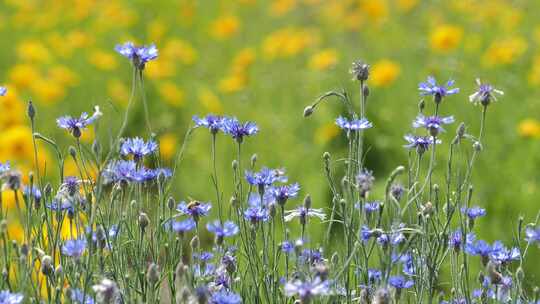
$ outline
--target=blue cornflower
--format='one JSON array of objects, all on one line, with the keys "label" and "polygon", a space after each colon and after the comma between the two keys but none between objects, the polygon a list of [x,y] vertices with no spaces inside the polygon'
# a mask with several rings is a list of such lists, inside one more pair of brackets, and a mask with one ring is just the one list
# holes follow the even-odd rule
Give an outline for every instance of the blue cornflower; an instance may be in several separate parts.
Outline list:
[{"label": "blue cornflower", "polygon": [[11,162],[7,161],[4,163],[0,163],[0,174],[6,173],[6,172],[10,171],[11,168],[10,163]]},{"label": "blue cornflower", "polygon": [[406,254],[402,254],[399,258],[399,262],[403,263],[402,264],[403,269],[402,269],[404,274],[411,276],[415,275],[416,272],[415,269],[414,261],[412,255],[409,253],[404,253]]},{"label": "blue cornflower", "polygon": [[168,168],[156,168],[152,170],[151,171],[151,175],[155,176],[153,177],[158,179],[161,177],[159,176],[166,178],[171,178],[173,174],[172,170]]},{"label": "blue cornflower", "polygon": [[41,201],[42,195],[41,191],[40,190],[37,186],[33,185],[31,186],[33,187],[24,187],[23,190],[23,195],[28,198],[31,196],[32,196],[35,202],[38,203]]},{"label": "blue cornflower", "polygon": [[364,205],[364,211],[368,214],[379,211],[380,209],[380,202],[376,201],[372,201],[374,202],[366,202]]},{"label": "blue cornflower", "polygon": [[239,231],[238,227],[235,223],[231,221],[227,221],[222,225],[219,220],[215,221],[207,224],[207,230],[215,234],[217,239],[222,241],[224,237],[228,237],[236,235]]},{"label": "blue cornflower", "polygon": [[70,289],[70,298],[73,304],[93,304],[95,303],[93,299],[90,295],[86,294],[82,291],[78,289]]},{"label": "blue cornflower", "polygon": [[284,174],[284,170],[280,169],[271,169],[264,167],[258,172],[253,172],[246,170],[245,173],[245,177],[248,183],[252,185],[260,187],[264,187],[269,186],[276,182],[286,182],[287,178]]},{"label": "blue cornflower", "polygon": [[411,288],[414,284],[415,283],[411,280],[408,280],[403,277],[404,276],[398,275],[396,276],[391,276],[388,281],[391,286],[399,290],[404,289]]},{"label": "blue cornflower", "polygon": [[377,281],[380,281],[382,277],[382,273],[380,270],[376,269],[368,269],[368,281],[371,283],[373,283]]},{"label": "blue cornflower", "polygon": [[461,248],[461,247],[463,240],[463,235],[461,231],[462,230],[457,230],[450,234],[448,242],[448,246],[453,248],[455,251],[459,251]]},{"label": "blue cornflower", "polygon": [[197,127],[204,127],[209,129],[212,134],[216,134],[219,130],[224,131],[224,122],[226,118],[219,116],[211,114],[209,114],[204,117],[200,118],[198,116],[194,115],[192,119],[195,123],[196,128]]},{"label": "blue cornflower", "polygon": [[486,210],[482,208],[477,206],[474,206],[469,208],[463,207],[462,206],[461,211],[464,215],[465,213],[469,219],[473,220],[479,217],[485,216],[486,214]]},{"label": "blue cornflower", "polygon": [[349,132],[350,131],[355,131],[367,129],[372,127],[373,126],[371,122],[364,118],[360,119],[355,119],[349,120],[346,118],[341,116],[336,119],[336,125],[337,125],[342,129]]},{"label": "blue cornflower", "polygon": [[242,301],[241,297],[237,294],[233,292],[224,290],[223,289],[213,294],[211,299],[210,302],[212,304],[238,304],[242,303]]},{"label": "blue cornflower", "polygon": [[476,92],[469,96],[469,101],[476,105],[476,104],[480,104],[486,106],[490,104],[492,100],[497,102],[496,94],[500,95],[504,95],[504,92],[495,88],[489,84],[482,84],[480,80],[477,77],[476,82],[478,87]]},{"label": "blue cornflower", "polygon": [[532,243],[536,243],[540,245],[540,228],[527,227],[525,233],[526,235],[525,240],[532,244]]},{"label": "blue cornflower", "polygon": [[7,93],[7,88],[3,86],[0,86],[0,96],[5,96]]},{"label": "blue cornflower", "polygon": [[129,138],[124,140],[120,148],[120,153],[124,156],[133,155],[135,160],[140,160],[145,156],[149,155],[153,153],[157,150],[158,146],[156,142],[152,140],[146,142],[142,139],[138,137],[133,138]]},{"label": "blue cornflower", "polygon": [[318,276],[312,281],[305,281],[297,280],[291,281],[286,283],[284,287],[285,295],[289,297],[298,296],[302,304],[303,303],[309,303],[311,299],[315,296],[321,296],[329,294],[329,281],[322,281]]},{"label": "blue cornflower", "polygon": [[440,116],[425,116],[421,114],[413,121],[413,128],[424,128],[428,130],[432,136],[437,136],[441,132],[445,131],[442,126],[446,124],[450,124],[454,122],[453,116],[442,117]]},{"label": "blue cornflower", "polygon": [[196,221],[192,218],[188,218],[188,219],[181,221],[175,221],[171,223],[171,229],[177,233],[182,235],[186,232],[193,230],[196,226]]},{"label": "blue cornflower", "polygon": [[2,290],[4,291],[0,291],[0,304],[18,304],[23,302],[24,297],[22,294],[18,293],[11,293],[11,292],[7,290]]},{"label": "blue cornflower", "polygon": [[442,142],[438,139],[435,140],[435,138],[431,136],[418,136],[409,134],[404,136],[405,140],[409,143],[403,146],[410,149],[412,148],[416,148],[417,152],[420,154],[422,154],[429,149],[429,146],[435,144],[439,144]]},{"label": "blue cornflower", "polygon": [[269,218],[269,214],[268,209],[259,203],[252,203],[255,201],[250,201],[250,205],[244,212],[244,217],[248,220],[253,224],[256,224],[260,222],[266,222]]},{"label": "blue cornflower", "polygon": [[63,211],[67,210],[71,212],[74,212],[74,210],[73,206],[71,202],[67,200],[54,200],[50,203],[46,203],[45,207],[54,211]]},{"label": "blue cornflower", "polygon": [[79,193],[81,181],[76,177],[74,176],[69,176],[65,177],[63,182],[61,186],[60,185],[61,192],[62,192],[66,191],[68,195],[72,197]]},{"label": "blue cornflower", "polygon": [[67,256],[74,258],[80,258],[84,252],[86,248],[86,240],[82,239],[73,239],[71,240],[67,240],[62,247],[62,253]]},{"label": "blue cornflower", "polygon": [[467,234],[467,238],[465,246],[465,252],[470,255],[475,256],[481,256],[483,264],[487,264],[490,255],[492,251],[492,246],[487,243],[486,241],[482,240],[477,240],[474,234],[470,233]]},{"label": "blue cornflower", "polygon": [[155,45],[151,44],[147,46],[136,46],[131,42],[125,42],[127,43],[116,45],[115,50],[120,54],[125,57],[131,60],[135,67],[141,70],[144,69],[146,63],[158,57],[158,51]]},{"label": "blue cornflower", "polygon": [[237,267],[237,260],[235,256],[230,253],[226,252],[221,259],[221,263],[229,273],[233,273],[236,271]]},{"label": "blue cornflower", "polygon": [[211,204],[209,203],[200,202],[196,201],[193,201],[188,204],[187,204],[183,201],[182,200],[177,207],[177,211],[185,215],[189,215],[193,217],[193,219],[197,222],[200,217],[207,216],[211,208]]},{"label": "blue cornflower", "polygon": [[223,122],[223,130],[233,138],[240,143],[242,142],[244,137],[247,136],[255,135],[259,130],[257,126],[254,122],[249,122],[241,123],[235,118],[226,118]]},{"label": "blue cornflower", "polygon": [[288,199],[293,198],[297,196],[300,189],[300,187],[298,183],[292,183],[294,184],[287,185],[275,186],[270,188],[268,192],[269,192],[279,205],[283,206],[287,201]]},{"label": "blue cornflower", "polygon": [[368,192],[372,189],[375,179],[373,175],[373,172],[365,168],[360,171],[356,177],[357,186],[361,197],[365,198]]},{"label": "blue cornflower", "polygon": [[58,127],[68,130],[74,137],[78,138],[82,135],[82,131],[89,125],[93,123],[102,116],[102,114],[98,106],[95,106],[93,115],[89,116],[86,112],[83,112],[79,118],[68,116],[62,116],[56,120]]},{"label": "blue cornflower", "polygon": [[214,255],[213,253],[204,251],[206,252],[201,252],[201,254],[195,253],[192,254],[193,258],[200,261],[201,263],[205,263],[213,259]]},{"label": "blue cornflower", "polygon": [[292,253],[294,250],[294,244],[292,242],[288,241],[283,241],[280,245],[280,247],[281,251],[287,254]]},{"label": "blue cornflower", "polygon": [[497,263],[502,264],[506,264],[514,260],[518,260],[519,259],[521,255],[519,249],[515,247],[510,249],[506,248],[500,241],[497,241],[493,243],[492,248],[490,255],[491,260]]},{"label": "blue cornflower", "polygon": [[104,178],[106,183],[126,183],[135,182],[140,183],[150,181],[155,179],[160,171],[157,171],[161,169],[152,170],[141,166],[137,166],[136,162],[132,160],[117,160],[110,162],[103,172]]},{"label": "blue cornflower", "polygon": [[360,236],[362,240],[362,241],[366,242],[372,237],[376,235],[376,232],[370,229],[368,226],[364,225],[361,228],[360,232]]},{"label": "blue cornflower", "polygon": [[423,82],[419,84],[419,89],[421,93],[419,94],[424,95],[432,95],[436,103],[439,103],[443,97],[450,95],[456,94],[459,92],[459,88],[450,88],[455,85],[453,80],[449,80],[445,85],[438,85],[434,77],[428,76],[427,82]]}]

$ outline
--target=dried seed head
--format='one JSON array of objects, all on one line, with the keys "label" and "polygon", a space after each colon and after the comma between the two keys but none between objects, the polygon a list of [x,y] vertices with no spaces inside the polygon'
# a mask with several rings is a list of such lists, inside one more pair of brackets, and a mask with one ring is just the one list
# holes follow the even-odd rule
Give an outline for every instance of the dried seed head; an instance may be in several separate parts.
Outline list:
[{"label": "dried seed head", "polygon": [[147,281],[151,284],[149,285],[154,285],[158,282],[160,278],[160,274],[159,267],[157,264],[153,263],[151,263],[148,268],[147,273]]},{"label": "dried seed head", "polygon": [[315,108],[313,106],[309,105],[310,106],[306,106],[304,110],[303,115],[304,117],[308,117],[313,114]]},{"label": "dried seed head", "polygon": [[150,221],[150,220],[147,214],[143,212],[142,211],[139,215],[138,219],[138,223],[139,227],[143,230],[149,225]]},{"label": "dried seed head", "polygon": [[46,255],[41,258],[41,271],[44,275],[48,276],[52,275],[54,271],[52,258],[50,256]]},{"label": "dried seed head", "polygon": [[368,64],[361,60],[356,60],[358,61],[353,62],[351,67],[350,72],[353,76],[353,80],[364,81],[366,81],[369,77],[369,70],[370,66]]}]

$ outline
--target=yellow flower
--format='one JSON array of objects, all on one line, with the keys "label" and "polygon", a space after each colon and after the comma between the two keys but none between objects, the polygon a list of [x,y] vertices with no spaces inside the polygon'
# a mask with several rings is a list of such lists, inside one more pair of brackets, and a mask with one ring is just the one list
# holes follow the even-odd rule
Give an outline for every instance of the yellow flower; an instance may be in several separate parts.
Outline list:
[{"label": "yellow flower", "polygon": [[47,104],[51,104],[55,103],[64,98],[66,94],[64,86],[57,81],[50,79],[38,78],[31,84],[30,88],[35,96],[37,102]]},{"label": "yellow flower", "polygon": [[51,56],[48,49],[44,44],[39,41],[28,40],[20,43],[17,47],[17,54],[20,59],[33,62],[43,63],[47,63],[51,60]]},{"label": "yellow flower", "polygon": [[401,70],[399,64],[387,59],[383,59],[375,63],[371,69],[370,82],[373,86],[378,87],[388,86],[394,82],[396,78],[400,75]]},{"label": "yellow flower", "polygon": [[430,45],[433,50],[443,52],[449,51],[455,49],[459,44],[463,35],[463,31],[461,27],[446,24],[438,26],[431,32],[430,37]]},{"label": "yellow flower", "polygon": [[97,68],[103,70],[112,70],[116,69],[117,65],[117,61],[115,56],[109,52],[104,51],[100,50],[94,50],[89,56],[88,61]]},{"label": "yellow flower", "polygon": [[172,59],[176,59],[180,61],[180,63],[187,65],[191,65],[197,61],[198,55],[196,51],[191,44],[185,41],[178,39],[172,39],[167,42],[162,51],[163,57]]},{"label": "yellow flower", "polygon": [[322,145],[327,143],[338,135],[340,130],[335,124],[336,123],[326,123],[321,126],[315,131],[314,140],[316,144]]},{"label": "yellow flower", "polygon": [[16,243],[22,244],[24,241],[25,237],[24,235],[24,231],[22,227],[18,221],[11,221],[8,223],[7,230],[7,235],[9,240],[14,240],[18,242]]},{"label": "yellow flower", "polygon": [[90,126],[84,130],[80,138],[82,142],[88,143],[92,143],[94,141],[95,137],[95,130],[93,126]]},{"label": "yellow flower", "polygon": [[130,97],[130,93],[128,87],[121,81],[117,79],[112,79],[114,80],[109,81],[107,85],[107,89],[108,95],[112,98],[113,102],[123,106],[127,106]]},{"label": "yellow flower", "polygon": [[208,112],[219,114],[223,112],[223,107],[221,102],[219,98],[208,88],[202,88],[198,90],[198,99],[201,104],[206,110]]},{"label": "yellow flower", "polygon": [[221,80],[219,82],[218,86],[220,91],[224,93],[233,93],[238,92],[242,90],[246,87],[248,80],[246,75],[242,72],[238,73],[234,73],[230,75],[227,76]]},{"label": "yellow flower", "polygon": [[165,133],[160,136],[158,142],[159,140],[159,145],[160,153],[163,158],[167,160],[171,160],[175,155],[177,143],[177,139],[175,135],[172,133]]},{"label": "yellow flower", "polygon": [[303,51],[308,47],[312,46],[318,42],[318,37],[312,30],[293,28],[290,27],[277,30],[264,39],[262,47],[263,54],[266,59],[271,59],[285,57],[290,57],[298,54]]},{"label": "yellow flower", "polygon": [[[16,200],[15,197],[15,193],[11,190],[3,190],[0,194],[2,197],[2,207],[4,212],[9,211],[7,212],[15,211],[20,208],[24,208],[24,201],[22,196],[21,195],[20,191],[16,191],[17,198]],[[16,211],[14,214],[15,215],[17,215]],[[17,206],[17,201],[18,199],[18,204]]]},{"label": "yellow flower", "polygon": [[289,12],[295,8],[297,4],[297,0],[274,0],[271,5],[270,10],[271,14],[275,16],[281,16]]},{"label": "yellow flower", "polygon": [[416,7],[419,1],[420,0],[397,0],[396,3],[398,8],[402,11],[407,12],[411,10],[415,7]]},{"label": "yellow flower", "polygon": [[18,88],[22,89],[27,88],[34,82],[41,77],[40,72],[36,69],[34,65],[28,64],[17,64],[10,70],[9,74],[9,78],[12,83]]},{"label": "yellow flower", "polygon": [[155,21],[150,22],[147,29],[149,40],[152,41],[158,42],[162,40],[164,36],[167,29],[167,27],[162,21],[158,20],[153,20]]},{"label": "yellow flower", "polygon": [[376,22],[380,22],[385,20],[388,16],[388,3],[384,0],[363,0],[361,4],[361,9],[368,17],[371,21]]},{"label": "yellow flower", "polygon": [[57,65],[52,67],[48,70],[48,76],[51,80],[56,82],[61,85],[69,86],[73,86],[77,84],[78,84],[78,77],[72,70],[65,66]]},{"label": "yellow flower", "polygon": [[540,55],[536,55],[533,60],[533,64],[532,65],[530,73],[529,71],[528,80],[530,85],[536,85],[540,84]]},{"label": "yellow flower", "polygon": [[217,18],[211,25],[210,31],[213,37],[217,39],[227,39],[237,34],[239,30],[240,26],[240,20],[235,16],[230,15],[226,15]]},{"label": "yellow flower", "polygon": [[19,160],[33,160],[33,150],[32,133],[29,127],[21,125],[19,126],[15,126],[4,131],[0,139],[0,154],[3,159],[8,159],[16,161]]},{"label": "yellow flower", "polygon": [[312,56],[309,61],[309,67],[314,70],[318,70],[320,71],[327,70],[333,67],[337,64],[338,59],[338,55],[336,49],[325,49],[313,55]]},{"label": "yellow flower", "polygon": [[0,130],[4,130],[17,125],[22,124],[26,122],[26,105],[22,102],[18,96],[16,89],[11,87],[7,85],[9,93],[0,99],[0,111],[3,113],[0,116]]},{"label": "yellow flower", "polygon": [[176,67],[173,60],[169,60],[168,58],[161,58],[160,60],[156,60],[152,62],[145,67],[145,74],[148,78],[153,79],[161,79],[165,78],[172,77],[176,74]]},{"label": "yellow flower", "polygon": [[233,70],[237,71],[240,70],[244,70],[247,68],[252,65],[255,60],[256,55],[255,54],[255,50],[252,48],[244,48],[234,57],[233,62]]},{"label": "yellow flower", "polygon": [[160,94],[163,98],[166,103],[172,106],[177,107],[184,105],[184,98],[185,94],[184,91],[177,87],[174,83],[170,81],[166,81],[159,84],[158,90]]},{"label": "yellow flower", "polygon": [[530,119],[525,119],[519,123],[518,128],[518,134],[523,137],[528,138],[540,138],[540,124],[537,119],[528,118]]},{"label": "yellow flower", "polygon": [[525,39],[521,37],[513,36],[505,39],[500,39],[492,43],[486,52],[483,56],[482,61],[484,65],[488,66],[502,65],[514,63],[513,62],[522,55],[523,55],[527,48],[527,43]]}]

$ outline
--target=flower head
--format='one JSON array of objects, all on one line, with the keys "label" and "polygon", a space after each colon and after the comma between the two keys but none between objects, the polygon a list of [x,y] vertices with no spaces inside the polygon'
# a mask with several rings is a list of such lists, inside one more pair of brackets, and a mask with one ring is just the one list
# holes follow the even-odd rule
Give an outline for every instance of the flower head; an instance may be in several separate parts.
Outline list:
[{"label": "flower head", "polygon": [[379,211],[380,209],[380,202],[376,201],[372,201],[374,202],[366,202],[364,205],[364,211],[369,214],[375,212]]},{"label": "flower head", "polygon": [[302,303],[308,303],[315,296],[327,295],[329,292],[329,285],[328,281],[322,281],[318,276],[312,281],[305,281],[297,280],[291,281],[286,283],[284,288],[285,294],[287,297],[298,296]]},{"label": "flower head", "polygon": [[297,217],[300,218],[301,223],[305,224],[306,221],[308,217],[316,217],[322,220],[325,220],[326,216],[322,209],[318,209],[308,208],[303,205],[299,205],[296,209],[286,211],[285,213],[287,214],[284,219],[287,222]]},{"label": "flower head", "polygon": [[129,183],[133,182],[140,183],[152,180],[156,178],[158,171],[149,169],[141,166],[138,166],[136,162],[132,160],[117,160],[110,162],[103,172],[104,179],[106,183]]},{"label": "flower head", "polygon": [[228,118],[223,120],[223,125],[224,131],[240,143],[242,142],[244,137],[248,136],[255,135],[259,130],[257,126],[254,122],[249,122],[241,123],[235,118]]},{"label": "flower head", "polygon": [[526,235],[525,240],[529,242],[530,243],[538,243],[536,244],[540,245],[540,228],[527,227],[525,233]]},{"label": "flower head", "polygon": [[5,96],[7,93],[7,88],[3,86],[0,86],[0,96]]},{"label": "flower head", "polygon": [[461,247],[463,240],[463,235],[461,231],[462,230],[457,230],[450,234],[448,242],[448,246],[453,248],[455,251],[459,251],[461,248]]},{"label": "flower head", "polygon": [[204,127],[209,129],[212,134],[216,134],[219,130],[224,131],[224,122],[226,118],[219,116],[209,114],[204,117],[200,118],[198,116],[194,115],[192,119],[195,123],[196,128],[197,127]]},{"label": "flower head", "polygon": [[466,215],[469,219],[473,220],[479,217],[485,216],[486,214],[486,210],[483,208],[477,206],[473,206],[473,207],[466,208],[468,207],[463,207],[461,208],[461,212]]},{"label": "flower head", "polygon": [[280,169],[271,169],[264,167],[258,172],[245,171],[245,176],[248,183],[255,186],[264,187],[269,186],[276,182],[286,182],[287,178],[284,174],[284,170]]},{"label": "flower head", "polygon": [[188,219],[181,221],[175,221],[171,223],[171,229],[177,233],[180,234],[184,234],[184,233],[192,230],[196,227],[196,223],[193,218],[188,218]]},{"label": "flower head", "polygon": [[248,219],[252,224],[256,224],[260,222],[264,222],[268,220],[270,215],[268,209],[265,204],[261,201],[259,196],[255,194],[251,194],[249,197],[249,206],[244,212],[244,218]]},{"label": "flower head", "polygon": [[428,150],[430,145],[437,144],[441,143],[442,142],[438,139],[435,140],[435,138],[431,136],[420,136],[412,135],[408,134],[404,138],[409,143],[403,146],[410,149],[412,148],[416,148],[416,149],[419,154],[423,154],[424,152]]},{"label": "flower head", "polygon": [[196,222],[199,218],[208,215],[209,212],[211,208],[211,204],[197,201],[193,201],[187,204],[183,201],[177,206],[177,211],[185,215],[191,215]]},{"label": "flower head", "polygon": [[242,303],[242,301],[241,297],[237,294],[233,292],[224,290],[223,289],[213,294],[211,299],[210,302],[212,304],[238,304]]},{"label": "flower head", "polygon": [[432,95],[436,103],[441,102],[443,97],[450,95],[456,94],[459,92],[459,88],[450,88],[455,85],[453,80],[449,80],[445,85],[438,85],[434,77],[429,76],[426,82],[423,82],[419,84],[420,95]]},{"label": "flower head", "polygon": [[93,115],[89,116],[86,112],[83,112],[79,118],[76,117],[66,116],[61,117],[56,120],[58,127],[68,130],[74,137],[78,138],[82,135],[82,131],[89,125],[90,125],[98,119],[103,115],[100,110],[99,106],[95,106]]},{"label": "flower head", "polygon": [[136,46],[131,42],[125,42],[127,43],[116,45],[115,50],[120,54],[125,57],[131,60],[135,67],[141,70],[145,67],[146,63],[158,57],[158,51],[155,45],[151,44],[147,46]]},{"label": "flower head", "polygon": [[0,292],[0,304],[18,304],[23,302],[24,297],[22,294],[18,293],[11,293],[11,292],[7,290],[3,290],[1,291]]},{"label": "flower head", "polygon": [[360,119],[356,119],[348,120],[348,119],[341,116],[336,119],[336,123],[340,128],[349,132],[350,131],[355,131],[367,129],[372,127],[373,126],[371,122],[364,118]]},{"label": "flower head", "polygon": [[75,304],[94,304],[94,301],[91,295],[85,294],[82,290],[78,289],[70,289],[70,300]]},{"label": "flower head", "polygon": [[238,227],[235,223],[231,221],[227,221],[223,223],[223,226],[218,219],[215,221],[207,224],[207,230],[215,234],[218,238],[228,237],[236,235],[239,231]]},{"label": "flower head", "polygon": [[146,142],[142,139],[138,137],[133,138],[129,138],[124,140],[120,148],[120,153],[124,156],[133,155],[135,160],[140,160],[145,156],[149,155],[153,153],[157,150],[158,146],[156,142],[152,140]]},{"label": "flower head", "polygon": [[432,136],[437,136],[439,132],[444,132],[444,128],[442,126],[446,124],[450,124],[454,122],[453,116],[442,117],[440,116],[431,116],[427,117],[420,114],[413,122],[413,128],[424,128],[428,130]]},{"label": "flower head", "polygon": [[493,101],[497,101],[496,95],[504,95],[504,92],[495,88],[489,84],[484,83],[483,85],[477,77],[476,82],[478,86],[477,91],[469,96],[469,101],[476,105],[476,104],[480,104],[484,106],[488,105]]},{"label": "flower head", "polygon": [[366,81],[369,77],[369,72],[370,66],[366,63],[361,60],[358,60],[353,62],[351,67],[350,72],[353,76],[353,80],[364,81]]},{"label": "flower head", "polygon": [[501,241],[497,241],[493,243],[492,248],[490,255],[491,260],[499,264],[506,264],[514,260],[518,260],[521,256],[519,249],[516,247],[509,249],[504,246]]},{"label": "flower head", "polygon": [[372,189],[375,179],[372,171],[366,169],[362,169],[358,175],[356,176],[356,180],[357,184],[360,194],[361,197],[366,197],[366,194]]},{"label": "flower head", "polygon": [[0,164],[0,174],[3,174],[9,171],[10,171],[11,168],[10,163],[8,160],[7,162],[1,163]]},{"label": "flower head", "polygon": [[67,240],[62,247],[62,254],[74,258],[80,258],[84,252],[86,248],[86,240],[82,239],[74,239],[70,240]]},{"label": "flower head", "polygon": [[282,206],[291,198],[293,198],[297,196],[300,189],[300,187],[298,183],[294,183],[289,185],[284,185],[271,187],[268,191],[272,196],[275,201]]},{"label": "flower head", "polygon": [[415,283],[411,280],[408,280],[403,277],[404,276],[397,275],[399,276],[391,276],[388,281],[391,286],[397,289],[404,289],[411,288],[414,284]]},{"label": "flower head", "polygon": [[113,281],[109,279],[105,278],[98,283],[92,287],[96,295],[98,302],[103,303],[115,303],[115,302],[119,296],[119,292],[117,284]]},{"label": "flower head", "polygon": [[37,203],[41,202],[42,194],[40,190],[37,186],[33,185],[30,187],[26,187],[26,185],[23,189],[23,195],[28,198],[30,198],[30,197]]}]

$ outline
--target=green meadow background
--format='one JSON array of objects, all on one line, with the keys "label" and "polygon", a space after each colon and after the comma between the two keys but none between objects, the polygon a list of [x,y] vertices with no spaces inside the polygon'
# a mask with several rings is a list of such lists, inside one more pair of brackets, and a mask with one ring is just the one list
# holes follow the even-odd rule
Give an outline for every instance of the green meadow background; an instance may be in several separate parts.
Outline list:
[{"label": "green meadow background", "polygon": [[[519,216],[530,222],[538,212],[540,109],[540,23],[536,17],[540,1],[469,0],[446,1],[396,0],[352,0],[120,1],[25,1],[5,0],[0,5],[0,82],[10,90],[0,102],[0,161],[10,160],[27,173],[32,167],[32,144],[25,111],[27,100],[36,104],[38,132],[56,139],[66,150],[72,139],[55,126],[55,118],[65,114],[78,115],[98,104],[105,114],[97,133],[91,128],[84,136],[85,145],[90,146],[95,135],[106,143],[112,131],[118,128],[131,91],[131,69],[129,61],[114,52],[115,44],[130,40],[142,44],[155,43],[160,51],[159,59],[149,63],[145,71],[145,86],[153,123],[165,163],[171,165],[195,114],[217,113],[236,116],[241,120],[253,120],[260,126],[260,133],[246,142],[244,159],[246,166],[252,153],[258,154],[258,166],[285,167],[291,181],[299,181],[302,195],[312,194],[315,207],[330,208],[330,195],[323,175],[322,152],[329,151],[335,160],[345,156],[345,136],[334,124],[334,119],[344,111],[336,101],[325,102],[308,120],[302,117],[303,108],[330,89],[345,89],[358,99],[358,88],[347,72],[352,61],[361,58],[371,65],[370,94],[367,113],[375,128],[366,131],[369,150],[367,161],[377,180],[376,199],[389,172],[408,160],[402,136],[410,130],[420,98],[416,85],[432,74],[441,82],[453,78],[462,92],[445,100],[441,109],[443,115],[454,115],[456,121],[442,137],[444,144],[450,141],[459,122],[466,122],[469,133],[478,134],[481,110],[469,103],[468,96],[474,91],[476,77],[489,82],[506,93],[488,109],[484,151],[480,154],[473,177],[475,183],[473,202],[487,209],[488,216],[478,222],[480,235],[488,240],[502,239],[508,244],[514,237]],[[202,200],[215,200],[210,181],[210,135],[200,129],[191,137],[174,186],[176,200],[192,197]],[[221,135],[218,140],[218,163],[226,198],[232,189],[231,164],[237,149],[232,140]],[[144,135],[142,104],[137,100],[130,120],[129,135]],[[42,146],[41,163],[54,178],[54,154]],[[537,282],[540,273],[531,262],[527,274]],[[540,256],[539,248],[528,252],[532,258]],[[313,227],[313,234],[322,233],[320,227]],[[442,171],[446,162],[436,164]],[[75,170],[68,163],[66,170]]]}]

